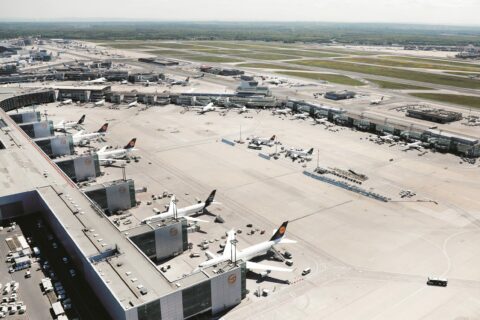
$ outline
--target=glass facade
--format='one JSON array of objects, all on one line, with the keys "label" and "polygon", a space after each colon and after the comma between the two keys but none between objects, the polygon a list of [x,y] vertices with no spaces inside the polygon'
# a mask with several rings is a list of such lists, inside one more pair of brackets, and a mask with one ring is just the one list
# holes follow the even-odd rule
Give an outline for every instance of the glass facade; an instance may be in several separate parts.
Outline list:
[{"label": "glass facade", "polygon": [[186,251],[188,248],[188,236],[187,234],[188,232],[187,227],[188,229],[188,224],[186,220],[182,220],[182,233],[183,247],[183,251]]},{"label": "glass facade", "polygon": [[102,187],[102,188],[95,190],[85,192],[87,196],[92,200],[98,204],[98,206],[104,210],[108,209],[108,205],[107,196],[105,188]]},{"label": "glass facade", "polygon": [[131,237],[132,243],[133,241],[141,251],[150,258],[154,258],[156,257],[156,253],[155,232],[153,231]]},{"label": "glass facade", "polygon": [[130,180],[128,184],[129,188],[129,192],[130,196],[131,207],[135,207],[136,205],[136,196],[134,182],[133,180]]},{"label": "glass facade", "polygon": [[212,304],[211,295],[211,285],[210,281],[207,281],[194,286],[184,289],[182,292],[183,309],[184,319],[189,317],[205,311],[211,308]]},{"label": "glass facade", "polygon": [[161,320],[161,313],[160,300],[157,300],[138,307],[137,310],[138,316],[138,320]]},{"label": "glass facade", "polygon": [[56,163],[59,167],[68,177],[74,181],[76,181],[76,174],[73,160],[69,160],[67,161],[61,161]]},{"label": "glass facade", "polygon": [[247,294],[246,281],[246,276],[247,272],[246,263],[242,263],[240,266],[241,270],[241,298],[243,299],[245,298]]}]

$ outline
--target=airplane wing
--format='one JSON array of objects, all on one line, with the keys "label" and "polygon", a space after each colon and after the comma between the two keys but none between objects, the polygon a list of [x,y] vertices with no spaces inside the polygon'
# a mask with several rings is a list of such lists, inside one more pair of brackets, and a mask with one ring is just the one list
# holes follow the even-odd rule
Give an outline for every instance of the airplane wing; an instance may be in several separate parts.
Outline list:
[{"label": "airplane wing", "polygon": [[232,241],[235,240],[235,232],[233,229],[229,231],[228,232],[225,247],[223,252],[223,256],[230,257],[231,257],[232,253],[231,251],[232,249]]},{"label": "airplane wing", "polygon": [[105,152],[108,146],[105,146],[103,147],[97,151],[97,153],[101,153]]},{"label": "airplane wing", "polygon": [[218,257],[219,256],[215,254],[208,250],[206,250],[205,253],[207,257],[207,260],[210,260]]},{"label": "airplane wing", "polygon": [[261,264],[253,262],[247,261],[246,264],[246,268],[250,270],[254,270],[271,271],[287,272],[291,272],[294,270],[287,268],[278,267],[267,265]]},{"label": "airplane wing", "polygon": [[79,131],[72,136],[78,136],[82,135],[85,131],[86,130],[81,130]]},{"label": "airplane wing", "polygon": [[201,222],[208,223],[209,221],[204,220],[188,216],[184,216],[184,218],[188,221],[197,222]]},{"label": "airplane wing", "polygon": [[101,165],[112,165],[118,163],[126,164],[126,160],[115,159],[105,158],[99,158],[99,161]]}]

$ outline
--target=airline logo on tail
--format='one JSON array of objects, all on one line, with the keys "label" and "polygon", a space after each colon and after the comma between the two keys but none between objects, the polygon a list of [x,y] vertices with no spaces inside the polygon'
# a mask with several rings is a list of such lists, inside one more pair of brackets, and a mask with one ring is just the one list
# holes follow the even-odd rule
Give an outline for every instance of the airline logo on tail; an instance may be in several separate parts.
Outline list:
[{"label": "airline logo on tail", "polygon": [[108,123],[106,123],[96,132],[101,133],[103,133],[107,131],[108,127]]},{"label": "airline logo on tail", "polygon": [[288,221],[284,221],[281,226],[277,229],[275,233],[270,240],[271,241],[276,241],[282,238],[285,234],[288,223]]},{"label": "airline logo on tail", "polygon": [[203,208],[207,208],[214,200],[216,192],[216,190],[213,190],[205,202],[205,207]]},{"label": "airline logo on tail", "polygon": [[134,138],[123,148],[126,149],[130,149],[134,148],[136,142],[136,138]]},{"label": "airline logo on tail", "polygon": [[307,153],[307,154],[312,155],[314,150],[314,148],[311,148]]},{"label": "airline logo on tail", "polygon": [[86,116],[84,115],[82,115],[82,116],[77,123],[78,124],[80,125],[83,124]]}]

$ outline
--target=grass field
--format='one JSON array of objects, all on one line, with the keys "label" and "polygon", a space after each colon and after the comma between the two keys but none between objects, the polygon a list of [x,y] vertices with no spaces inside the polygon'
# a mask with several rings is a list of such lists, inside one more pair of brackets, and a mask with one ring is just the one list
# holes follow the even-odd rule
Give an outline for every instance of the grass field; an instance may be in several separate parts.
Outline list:
[{"label": "grass field", "polygon": [[166,49],[164,50],[149,50],[144,52],[148,53],[153,54],[161,56],[180,56],[191,55],[189,54],[191,53],[177,50],[170,50]]},{"label": "grass field", "polygon": [[442,65],[440,60],[438,60],[438,64],[431,63],[420,60],[400,60],[396,57],[382,58],[356,57],[351,58],[339,58],[339,60],[354,62],[371,64],[392,67],[416,68],[423,69],[449,70],[462,71],[474,71],[479,69],[474,67],[465,67],[448,65],[448,63]]},{"label": "grass field", "polygon": [[476,108],[480,108],[480,97],[476,96],[470,96],[450,94],[446,94],[424,93],[411,93],[409,94],[418,98],[426,99],[431,100],[447,103],[462,105],[467,107]]},{"label": "grass field", "polygon": [[235,65],[239,67],[255,68],[268,69],[287,70],[297,70],[300,68],[295,68],[293,65],[292,67],[286,66],[273,64],[267,63],[243,63],[241,64]]},{"label": "grass field", "polygon": [[291,56],[280,54],[275,53],[259,52],[250,52],[246,53],[242,53],[236,54],[233,55],[238,56],[246,58],[262,60],[285,60],[298,59],[298,56]]},{"label": "grass field", "polygon": [[417,57],[397,56],[394,57],[390,56],[380,56],[380,58],[394,58],[395,60],[410,61],[418,62],[423,63],[439,64],[443,65],[456,66],[470,68],[475,68],[480,70],[480,64],[476,64],[458,61],[443,59],[433,59]]},{"label": "grass field", "polygon": [[143,49],[148,48],[151,46],[150,45],[144,42],[137,42],[133,43],[105,43],[99,44],[105,47],[109,47],[117,49],[131,49],[129,50],[138,49]]},{"label": "grass field", "polygon": [[193,61],[205,62],[218,63],[226,63],[239,62],[243,62],[243,60],[238,59],[234,58],[217,56],[213,55],[197,55],[193,56],[193,55],[190,56],[186,55],[188,56],[183,56],[182,59]]},{"label": "grass field", "polygon": [[162,48],[175,49],[189,49],[193,50],[202,49],[209,49],[209,48],[204,46],[191,44],[181,43],[175,43],[161,42],[157,42],[159,43],[154,43],[150,44],[150,46]]},{"label": "grass field", "polygon": [[300,77],[315,80],[321,80],[339,84],[355,86],[359,86],[366,85],[362,82],[343,75],[324,73],[309,72],[287,71],[280,71],[276,73],[278,73],[283,75]]},{"label": "grass field", "polygon": [[243,41],[235,42],[212,41],[196,41],[194,42],[190,42],[190,44],[195,45],[207,46],[212,47],[230,49],[257,49],[274,47],[277,46],[282,47],[285,45],[274,43],[269,44],[262,42],[255,43]]},{"label": "grass field", "polygon": [[290,44],[278,42],[264,42],[260,41],[256,42],[248,41],[241,41],[237,42],[229,41],[211,41],[205,40],[207,41],[193,41],[189,43],[198,45],[230,49],[253,49],[251,50],[257,49],[282,48],[280,49],[287,48],[291,48],[296,49],[296,44]]},{"label": "grass field", "polygon": [[245,53],[249,53],[250,51],[245,50],[225,49],[221,49],[210,48],[206,49],[201,49],[191,50],[193,51],[201,53],[219,54],[232,55],[233,55]]},{"label": "grass field", "polygon": [[450,71],[445,73],[456,75],[468,77],[472,76],[475,77],[480,78],[480,73],[468,72],[456,72]]},{"label": "grass field", "polygon": [[277,49],[271,48],[273,49],[260,49],[256,51],[259,51],[271,53],[283,54],[295,56],[300,57],[316,58],[333,57],[337,57],[341,55],[335,53],[329,52],[325,52],[309,50],[291,49]]},{"label": "grass field", "polygon": [[317,67],[352,72],[382,76],[429,83],[466,88],[479,89],[480,87],[480,81],[471,79],[439,74],[428,73],[377,66],[363,65],[345,62],[321,60],[299,60],[295,61],[289,61],[289,64],[296,64],[304,66]]},{"label": "grass field", "polygon": [[377,84],[380,88],[388,89],[405,90],[435,90],[430,88],[425,87],[406,84],[394,82],[380,80],[368,79],[364,79],[369,81],[370,82]]},{"label": "grass field", "polygon": [[322,47],[318,49],[321,51],[339,54],[346,55],[353,55],[366,56],[375,55],[379,54],[379,52],[369,51],[353,50],[355,49],[342,48]]}]

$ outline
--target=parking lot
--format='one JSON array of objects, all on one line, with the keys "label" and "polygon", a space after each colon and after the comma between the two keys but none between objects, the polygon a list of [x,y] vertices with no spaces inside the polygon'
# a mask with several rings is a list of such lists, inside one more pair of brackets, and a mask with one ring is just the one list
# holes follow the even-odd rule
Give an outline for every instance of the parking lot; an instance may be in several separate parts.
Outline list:
[{"label": "parking lot", "polygon": [[[31,215],[16,221],[17,225],[14,231],[8,231],[8,227],[0,231],[1,248],[5,259],[9,249],[4,239],[11,237],[16,234],[25,236],[31,248],[38,248],[39,254],[32,258],[31,268],[9,273],[9,262],[1,270],[0,277],[2,285],[9,281],[15,281],[19,283],[18,295],[17,300],[22,302],[27,308],[26,314],[21,315],[17,314],[6,317],[13,319],[56,319],[50,304],[60,301],[69,319],[109,319],[105,312],[86,283],[82,279],[81,275],[72,263],[70,258],[58,240],[40,215]],[[46,293],[40,282],[47,277],[51,279],[53,291]],[[26,270],[30,271],[30,277],[26,277]]]}]

